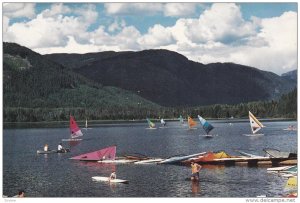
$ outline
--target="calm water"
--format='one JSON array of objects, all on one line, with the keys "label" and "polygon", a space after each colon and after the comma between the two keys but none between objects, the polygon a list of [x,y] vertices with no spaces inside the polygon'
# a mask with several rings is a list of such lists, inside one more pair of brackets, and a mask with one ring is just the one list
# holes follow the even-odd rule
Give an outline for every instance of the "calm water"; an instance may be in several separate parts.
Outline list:
[{"label": "calm water", "polygon": [[[235,166],[230,167],[216,166],[205,166],[200,173],[201,180],[199,185],[186,180],[190,174],[190,168],[185,166],[167,165],[102,164],[90,162],[83,162],[67,159],[73,156],[107,147],[113,145],[117,145],[117,156],[133,153],[141,153],[149,156],[165,158],[171,156],[181,154],[191,154],[200,152],[224,150],[231,155],[237,155],[236,148],[241,150],[260,155],[264,155],[263,148],[275,148],[284,151],[297,151],[297,132],[286,131],[282,130],[289,125],[297,125],[296,121],[272,122],[263,122],[266,127],[262,131],[265,136],[255,137],[249,137],[242,135],[250,133],[249,122],[243,122],[233,123],[232,127],[228,123],[217,121],[210,121],[216,127],[212,132],[219,135],[211,139],[206,139],[200,135],[205,133],[198,125],[198,130],[188,130],[177,122],[168,123],[168,128],[153,130],[146,130],[146,124],[135,124],[95,126],[87,130],[82,130],[84,134],[84,140],[71,146],[64,142],[65,146],[71,147],[71,153],[61,154],[37,155],[36,150],[41,149],[46,142],[52,148],[56,148],[61,139],[68,138],[69,130],[65,128],[3,129],[3,194],[13,197],[19,189],[25,189],[27,196],[36,197],[195,197],[255,197],[259,195],[266,195],[270,197],[279,196],[284,193],[285,181],[282,177],[266,173],[266,167],[257,167]],[[122,184],[110,185],[106,183],[92,181],[91,176],[108,176],[115,168],[118,178],[130,180],[129,184]]]}]

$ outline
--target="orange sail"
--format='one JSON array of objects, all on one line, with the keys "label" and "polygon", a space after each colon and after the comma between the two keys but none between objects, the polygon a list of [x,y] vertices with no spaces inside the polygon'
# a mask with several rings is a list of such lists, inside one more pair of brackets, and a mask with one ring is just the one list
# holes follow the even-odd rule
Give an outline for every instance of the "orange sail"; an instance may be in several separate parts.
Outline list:
[{"label": "orange sail", "polygon": [[197,125],[197,123],[190,117],[188,117],[188,122],[189,128],[191,128]]}]

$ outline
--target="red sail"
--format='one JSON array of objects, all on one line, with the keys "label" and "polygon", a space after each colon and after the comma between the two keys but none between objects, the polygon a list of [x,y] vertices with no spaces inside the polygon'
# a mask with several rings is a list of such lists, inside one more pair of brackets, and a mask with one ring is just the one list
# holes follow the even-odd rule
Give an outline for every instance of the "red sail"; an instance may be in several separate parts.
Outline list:
[{"label": "red sail", "polygon": [[96,151],[84,154],[83,154],[70,158],[71,159],[86,161],[91,161],[108,160],[115,160],[116,150],[116,146],[112,146],[110,147],[109,147]]},{"label": "red sail", "polygon": [[71,138],[75,138],[83,135],[75,120],[73,116],[70,116],[70,130]]}]

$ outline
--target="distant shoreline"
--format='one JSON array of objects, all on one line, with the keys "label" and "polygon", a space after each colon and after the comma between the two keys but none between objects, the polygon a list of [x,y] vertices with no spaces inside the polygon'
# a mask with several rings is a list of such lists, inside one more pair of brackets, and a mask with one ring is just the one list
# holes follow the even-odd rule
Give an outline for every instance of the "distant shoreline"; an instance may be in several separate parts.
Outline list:
[{"label": "distant shoreline", "polygon": [[[69,127],[69,121],[43,121],[41,122],[3,122],[3,129],[8,128],[6,129],[15,128],[60,128]],[[114,126],[114,125],[118,126],[122,125],[127,126],[130,124],[146,124],[146,119],[141,119],[143,120],[90,120],[88,121],[89,127],[108,126]],[[249,122],[249,118],[236,118],[238,119],[232,118],[234,119],[228,118],[221,118],[217,119],[213,118],[207,119],[217,123],[230,123],[245,122]],[[278,121],[297,121],[297,119],[289,118],[260,118],[259,120],[263,122]],[[77,121],[78,124],[82,129],[85,124],[85,120],[81,120]],[[177,119],[163,119],[167,122],[179,122],[179,120]],[[150,119],[154,122],[160,122],[160,120],[158,119]]]}]

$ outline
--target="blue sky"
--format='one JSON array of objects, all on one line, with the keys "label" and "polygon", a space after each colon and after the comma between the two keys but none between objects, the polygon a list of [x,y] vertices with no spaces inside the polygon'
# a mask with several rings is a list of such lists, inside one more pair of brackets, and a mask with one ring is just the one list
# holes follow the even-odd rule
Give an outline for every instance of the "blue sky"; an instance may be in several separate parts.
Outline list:
[{"label": "blue sky", "polygon": [[166,49],[180,53],[192,60],[203,63],[220,62],[233,62],[272,71],[278,74],[297,68],[297,3],[94,3],[90,4],[80,3],[5,3],[3,7],[3,40],[18,43],[42,54],[61,52],[71,52],[82,53],[112,50],[117,51],[137,51],[145,49]]}]

